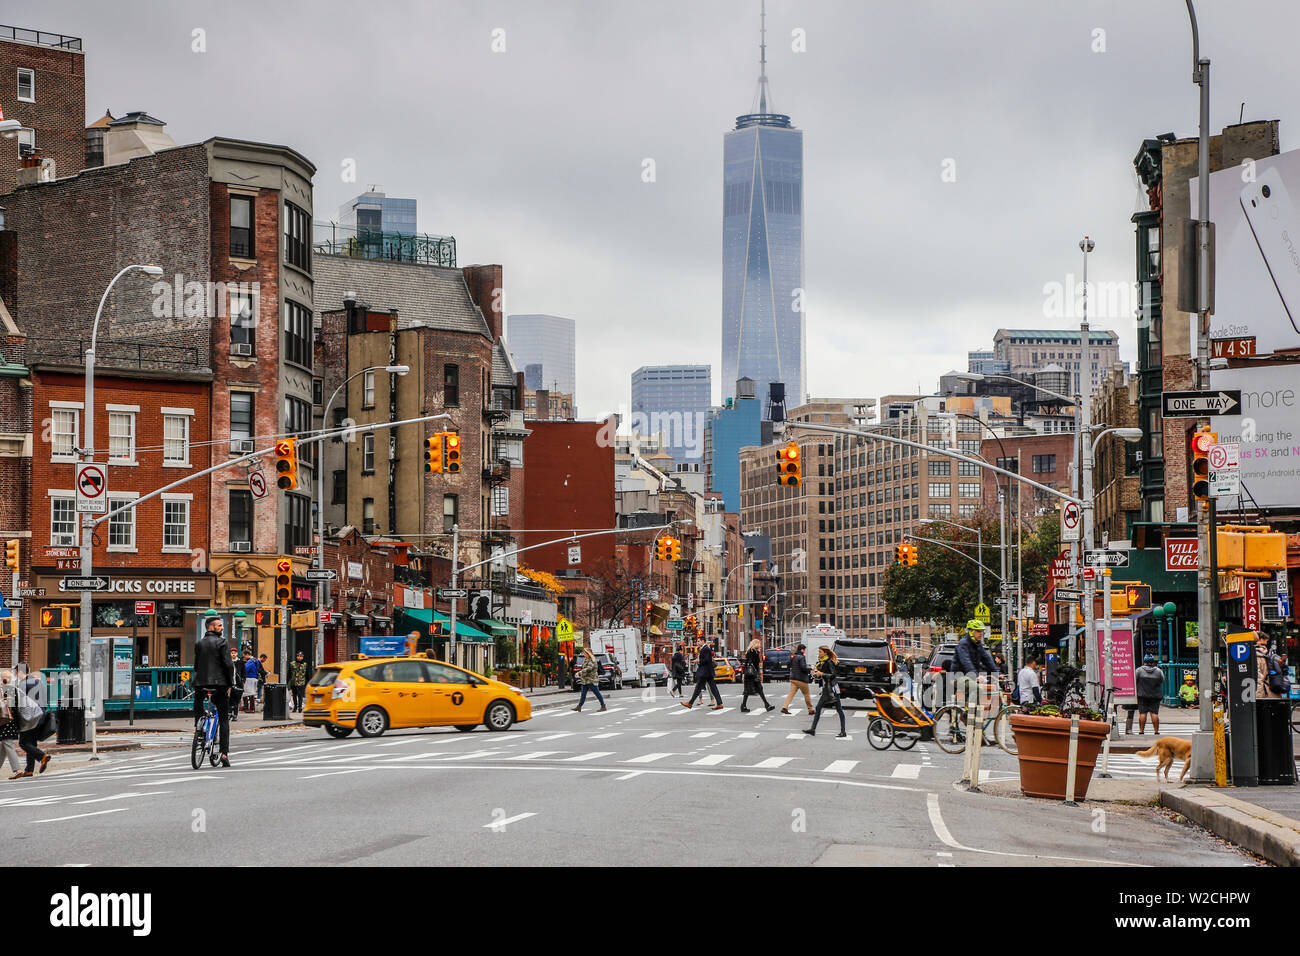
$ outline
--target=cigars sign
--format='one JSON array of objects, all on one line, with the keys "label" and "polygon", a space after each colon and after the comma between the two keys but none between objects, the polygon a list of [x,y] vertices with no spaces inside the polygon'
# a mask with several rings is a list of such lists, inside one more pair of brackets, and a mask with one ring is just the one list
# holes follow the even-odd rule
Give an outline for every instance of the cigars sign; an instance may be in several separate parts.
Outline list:
[{"label": "cigars sign", "polygon": [[1165,568],[1167,572],[1184,571],[1191,571],[1195,572],[1198,568],[1198,538],[1168,538],[1164,540]]}]

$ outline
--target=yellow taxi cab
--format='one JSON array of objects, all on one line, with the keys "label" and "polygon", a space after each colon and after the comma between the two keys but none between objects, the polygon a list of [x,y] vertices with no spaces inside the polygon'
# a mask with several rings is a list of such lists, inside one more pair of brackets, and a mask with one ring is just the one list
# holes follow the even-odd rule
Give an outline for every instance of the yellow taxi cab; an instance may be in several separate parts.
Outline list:
[{"label": "yellow taxi cab", "polygon": [[531,719],[531,704],[517,688],[427,656],[403,657],[367,657],[359,655],[352,660],[318,666],[307,688],[302,720],[306,726],[323,727],[329,735],[338,738],[350,736],[354,729],[363,737],[378,737],[390,729],[437,726],[454,726],[461,731],[469,731],[481,724],[491,731],[506,731],[516,722]]},{"label": "yellow taxi cab", "polygon": [[731,663],[725,658],[721,657],[715,657],[714,664],[714,676],[716,681],[734,681],[736,674],[735,670]]}]

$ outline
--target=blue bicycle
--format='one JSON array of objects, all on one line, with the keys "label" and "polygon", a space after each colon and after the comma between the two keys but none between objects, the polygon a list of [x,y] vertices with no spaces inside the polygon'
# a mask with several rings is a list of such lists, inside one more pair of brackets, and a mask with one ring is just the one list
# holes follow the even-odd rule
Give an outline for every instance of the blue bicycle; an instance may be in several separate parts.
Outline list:
[{"label": "blue bicycle", "polygon": [[205,695],[204,704],[204,715],[195,728],[191,751],[191,761],[193,769],[201,769],[205,755],[211,766],[216,767],[219,761],[218,740],[219,717],[210,697],[212,690],[202,691]]}]

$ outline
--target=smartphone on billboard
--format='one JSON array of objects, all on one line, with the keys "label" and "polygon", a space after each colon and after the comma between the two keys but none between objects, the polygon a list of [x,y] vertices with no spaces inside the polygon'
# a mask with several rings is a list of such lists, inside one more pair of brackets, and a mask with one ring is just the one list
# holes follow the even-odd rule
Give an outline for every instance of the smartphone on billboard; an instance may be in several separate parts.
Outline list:
[{"label": "smartphone on billboard", "polygon": [[1255,182],[1247,184],[1240,194],[1240,202],[1257,244],[1294,329],[1300,334],[1300,218],[1280,175],[1274,167],[1263,171]]}]

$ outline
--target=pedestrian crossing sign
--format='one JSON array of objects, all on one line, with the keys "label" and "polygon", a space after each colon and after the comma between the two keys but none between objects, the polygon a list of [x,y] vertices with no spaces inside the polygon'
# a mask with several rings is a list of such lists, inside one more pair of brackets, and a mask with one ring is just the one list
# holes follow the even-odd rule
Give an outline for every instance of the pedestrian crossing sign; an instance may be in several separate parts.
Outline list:
[{"label": "pedestrian crossing sign", "polygon": [[973,616],[987,625],[991,619],[991,613],[989,608],[985,603],[980,603],[974,610]]}]

